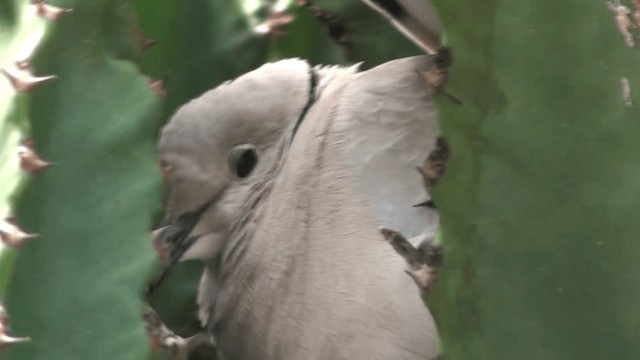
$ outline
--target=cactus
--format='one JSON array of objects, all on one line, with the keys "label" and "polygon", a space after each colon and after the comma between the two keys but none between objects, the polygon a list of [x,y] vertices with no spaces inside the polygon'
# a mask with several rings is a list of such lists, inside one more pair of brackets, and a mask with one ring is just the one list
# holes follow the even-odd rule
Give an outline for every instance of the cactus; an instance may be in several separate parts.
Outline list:
[{"label": "cactus", "polygon": [[[10,39],[1,44],[0,55],[0,72],[2,76],[0,84],[0,134],[1,138],[0,163],[0,176],[2,183],[0,190],[0,216],[7,229],[2,237],[0,245],[0,254],[5,260],[0,262],[1,266],[6,266],[6,271],[0,272],[0,274],[7,274],[10,267],[9,235],[11,226],[4,220],[11,215],[11,205],[14,195],[28,175],[21,168],[19,152],[22,143],[27,137],[29,125],[25,111],[25,99],[23,94],[26,89],[26,79],[29,73],[20,69],[27,66],[26,61],[43,35],[47,24],[37,17],[32,6],[26,5],[15,7],[8,2],[0,15],[3,26],[1,31],[3,38]],[[6,284],[6,276],[0,280],[0,295]]]},{"label": "cactus", "polygon": [[[55,81],[32,90],[28,98],[24,95],[12,96],[13,106],[3,104],[6,132],[20,130],[23,134],[11,136],[3,146],[5,157],[15,156],[17,141],[29,135],[42,157],[56,165],[31,177],[23,194],[19,196],[12,211],[24,227],[42,234],[39,238],[24,245],[15,261],[4,297],[14,333],[31,337],[32,343],[8,347],[1,355],[8,359],[117,358],[144,358],[149,352],[146,336],[140,322],[140,312],[144,305],[139,294],[144,282],[144,276],[155,268],[155,260],[146,243],[151,211],[159,207],[159,183],[153,154],[155,133],[159,125],[160,102],[132,61],[139,53],[135,40],[132,8],[124,1],[67,2],[55,5],[41,2],[13,1],[14,26],[6,30],[6,34],[18,34],[24,29],[44,38],[29,59],[37,73],[57,75]],[[4,49],[3,66],[17,57],[14,49]],[[14,159],[6,166],[13,168],[2,179],[18,179]],[[18,46],[38,39],[16,35],[14,42]],[[35,10],[48,21],[26,17]],[[55,9],[74,8],[71,13]],[[17,185],[11,186],[12,195]]]},{"label": "cactus", "polygon": [[[49,20],[53,20],[67,10],[40,3],[35,4],[4,2],[0,11],[0,33],[5,40],[0,44],[0,96],[0,185],[0,250],[0,300],[4,300],[4,296],[16,257],[16,253],[27,241],[36,236],[21,229],[17,221],[13,216],[13,201],[30,174],[34,174],[48,167],[49,163],[40,158],[36,151],[34,142],[28,138],[30,127],[27,109],[26,94],[46,82],[55,78],[54,76],[35,76],[29,60],[37,45],[46,34]],[[29,337],[17,337],[9,330],[9,317],[4,307],[0,304],[0,349],[16,344],[29,341]]]},{"label": "cactus", "polygon": [[[436,0],[455,60],[448,89],[464,101],[464,106],[456,106],[445,99],[439,99],[439,113],[443,134],[451,146],[451,156],[444,179],[434,190],[441,217],[445,262],[439,282],[429,300],[443,339],[443,349],[447,359],[630,359],[640,357],[640,346],[633,335],[640,331],[640,319],[634,312],[640,297],[637,281],[638,227],[635,217],[640,204],[636,195],[638,109],[632,103],[640,86],[638,48],[629,46],[614,14],[603,1],[539,1],[533,2],[491,1],[477,2]],[[628,29],[636,41],[640,34],[637,29]]]}]

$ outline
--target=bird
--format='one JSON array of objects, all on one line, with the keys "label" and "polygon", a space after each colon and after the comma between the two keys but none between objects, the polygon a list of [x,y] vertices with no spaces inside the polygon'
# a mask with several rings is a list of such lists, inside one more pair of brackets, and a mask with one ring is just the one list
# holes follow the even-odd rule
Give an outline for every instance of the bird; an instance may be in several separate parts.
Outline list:
[{"label": "bird", "polygon": [[158,156],[165,172],[167,225],[157,234],[169,247],[170,262],[198,259],[205,263],[198,291],[199,318],[205,332],[212,337],[221,358],[228,360],[264,359],[268,360],[321,359],[423,360],[438,357],[439,338],[435,323],[413,279],[407,275],[405,262],[379,232],[380,226],[396,229],[409,239],[434,239],[439,227],[436,209],[413,206],[417,200],[431,199],[416,168],[437,145],[437,116],[431,93],[420,74],[434,67],[433,54],[393,60],[363,72],[358,66],[314,66],[301,59],[286,59],[266,64],[202,94],[179,108],[162,130],[158,145]]}]

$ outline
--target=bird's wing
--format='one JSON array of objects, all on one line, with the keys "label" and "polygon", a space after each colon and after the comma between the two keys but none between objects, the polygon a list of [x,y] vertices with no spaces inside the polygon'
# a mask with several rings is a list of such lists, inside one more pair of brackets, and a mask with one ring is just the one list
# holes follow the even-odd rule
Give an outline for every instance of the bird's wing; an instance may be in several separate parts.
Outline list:
[{"label": "bird's wing", "polygon": [[349,167],[355,179],[354,188],[364,192],[364,198],[369,199],[382,226],[398,229],[407,237],[422,235],[435,236],[438,226],[438,215],[434,208],[412,206],[431,198],[425,189],[422,177],[416,169],[434,149],[437,135],[437,116],[435,107],[430,97],[421,72],[425,71],[431,66],[431,56],[419,56],[392,61],[355,75],[343,91],[337,113],[343,136],[342,142],[345,156],[350,163]]}]

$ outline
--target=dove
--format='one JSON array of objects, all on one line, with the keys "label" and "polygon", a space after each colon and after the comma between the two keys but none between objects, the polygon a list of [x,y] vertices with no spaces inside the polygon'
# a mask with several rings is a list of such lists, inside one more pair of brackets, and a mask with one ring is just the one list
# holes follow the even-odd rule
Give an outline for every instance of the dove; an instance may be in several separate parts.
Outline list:
[{"label": "dove", "polygon": [[418,202],[430,200],[417,167],[437,145],[437,114],[422,73],[433,66],[433,57],[426,55],[390,61],[364,72],[357,66],[312,66],[302,59],[288,59],[269,63],[221,85],[182,106],[162,130],[157,150],[166,180],[166,210],[168,225],[159,234],[170,246],[171,263],[196,258],[206,263],[198,291],[199,317],[206,332],[211,335],[223,360],[361,359],[424,360],[438,356],[438,333],[432,316],[424,304],[414,280],[406,273],[407,265],[380,233],[379,227],[393,228],[411,239],[434,239],[438,229],[438,214],[434,208],[413,206]]}]

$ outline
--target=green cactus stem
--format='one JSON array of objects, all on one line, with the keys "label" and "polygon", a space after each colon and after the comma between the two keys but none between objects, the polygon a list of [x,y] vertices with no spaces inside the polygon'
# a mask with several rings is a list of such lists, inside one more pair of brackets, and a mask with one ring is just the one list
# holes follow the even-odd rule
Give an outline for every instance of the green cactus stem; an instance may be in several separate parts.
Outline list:
[{"label": "green cactus stem", "polygon": [[[446,174],[434,190],[441,217],[445,260],[440,279],[429,300],[442,337],[442,347],[447,359],[631,359],[640,357],[640,344],[634,335],[640,331],[640,284],[637,280],[640,225],[636,218],[640,211],[638,154],[639,112],[633,101],[640,88],[640,54],[636,45],[631,48],[620,29],[619,20],[604,1],[543,1],[525,2],[495,0],[478,2],[436,0],[454,58],[448,89],[465,103],[461,107],[439,98],[439,113],[442,132],[452,148]],[[637,28],[629,28],[634,43],[640,34]],[[634,13],[640,11],[624,0]]]}]

